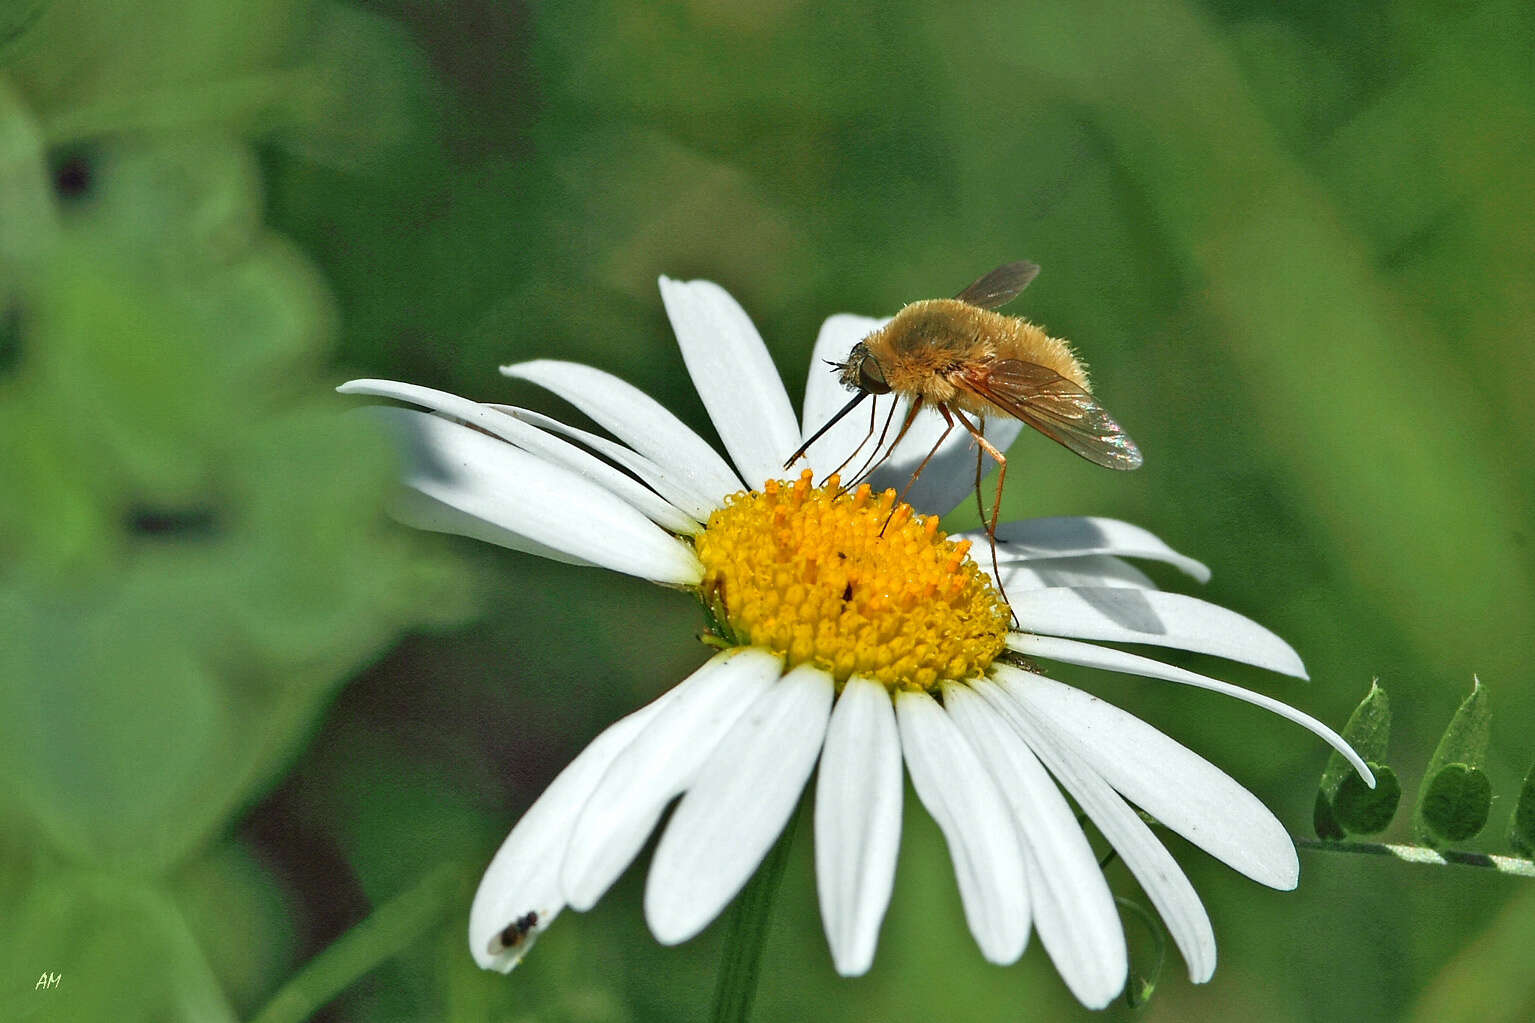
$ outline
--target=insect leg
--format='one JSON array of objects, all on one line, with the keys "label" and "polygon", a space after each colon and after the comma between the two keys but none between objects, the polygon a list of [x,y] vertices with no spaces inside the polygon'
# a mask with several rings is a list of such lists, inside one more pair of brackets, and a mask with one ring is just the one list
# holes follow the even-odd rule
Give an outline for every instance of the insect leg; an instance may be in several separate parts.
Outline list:
[{"label": "insect leg", "polygon": [[[974,487],[974,491],[977,503],[978,515],[978,521],[985,522],[987,518],[982,499],[981,486],[983,475],[983,466],[984,452],[977,444],[976,453],[976,469]],[[980,432],[984,435],[985,423],[985,416],[979,416],[978,423]]]},{"label": "insect leg", "polygon": [[[1007,459],[962,412],[955,410],[954,414],[971,434],[981,450],[978,452],[977,487],[978,505],[979,494],[980,455],[982,451],[990,456],[997,462],[999,469],[999,477],[990,518],[986,520],[987,534],[991,552],[994,573],[1003,601],[1008,602],[1001,578],[996,540],[996,530],[1007,467]],[[1017,622],[1016,615],[1013,622]]]},{"label": "insect leg", "polygon": [[945,441],[950,432],[954,429],[955,423],[946,405],[940,404],[936,406],[946,423],[946,427],[912,475],[893,505],[880,534],[883,535],[884,528],[888,525],[896,507],[902,502],[922,472]]},{"label": "insect leg", "polygon": [[844,489],[851,489],[863,481],[893,451],[894,445],[887,451],[883,457],[876,458],[883,447],[899,403],[893,399],[876,443],[870,454],[854,477]]},{"label": "insect leg", "polygon": [[[877,399],[870,402],[870,422],[868,430],[863,438],[846,459],[835,468],[820,484],[824,486],[832,476],[839,476],[843,470],[851,462],[874,435],[877,412]],[[877,452],[884,439],[884,433],[881,431],[880,438],[873,451]],[[889,417],[886,418],[886,430],[889,424]],[[891,413],[893,417],[894,403],[892,403]]]},{"label": "insect leg", "polygon": [[[848,485],[849,489],[867,480],[868,476],[887,460],[902,441],[908,432],[923,404],[924,399],[920,395],[913,401],[895,437],[874,462],[860,472],[853,482]],[[891,415],[893,416],[895,406],[893,402]]]}]

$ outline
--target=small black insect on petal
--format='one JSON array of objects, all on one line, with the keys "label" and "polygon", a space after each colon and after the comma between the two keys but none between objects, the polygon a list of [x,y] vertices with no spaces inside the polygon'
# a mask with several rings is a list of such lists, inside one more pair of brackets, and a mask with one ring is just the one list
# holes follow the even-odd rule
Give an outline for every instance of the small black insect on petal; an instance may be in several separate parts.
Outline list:
[{"label": "small black insect on petal", "polygon": [[500,943],[503,950],[513,948],[522,943],[528,933],[537,926],[539,918],[538,912],[530,911],[506,926],[499,936]]}]

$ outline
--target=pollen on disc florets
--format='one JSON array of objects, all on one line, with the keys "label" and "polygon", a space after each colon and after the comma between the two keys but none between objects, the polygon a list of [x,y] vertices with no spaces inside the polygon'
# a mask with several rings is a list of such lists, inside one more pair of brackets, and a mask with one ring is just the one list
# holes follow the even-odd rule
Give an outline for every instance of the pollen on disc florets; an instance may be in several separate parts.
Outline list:
[{"label": "pollen on disc florets", "polygon": [[990,579],[968,557],[969,541],[952,542],[938,528],[937,516],[917,516],[909,505],[897,504],[894,490],[875,496],[866,484],[851,493],[841,492],[835,475],[819,488],[808,470],[794,483],[767,482],[763,490],[736,493],[711,515],[695,546],[706,571],[699,592],[730,642],[773,648],[793,664],[813,662],[829,670],[840,683],[855,673],[896,688],[931,688],[944,679],[961,680],[979,675],[1002,650],[1011,616]]}]

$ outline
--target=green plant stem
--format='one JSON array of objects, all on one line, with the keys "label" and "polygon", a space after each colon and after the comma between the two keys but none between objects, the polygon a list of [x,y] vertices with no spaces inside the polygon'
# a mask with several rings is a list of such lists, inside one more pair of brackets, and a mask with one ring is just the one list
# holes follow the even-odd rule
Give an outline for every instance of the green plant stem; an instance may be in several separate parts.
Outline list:
[{"label": "green plant stem", "polygon": [[361,977],[397,953],[446,916],[459,887],[458,869],[449,863],[434,870],[412,888],[390,900],[311,960],[277,992],[252,1023],[302,1023]]},{"label": "green plant stem", "polygon": [[1125,1004],[1131,1009],[1138,1009],[1148,1002],[1158,983],[1166,960],[1166,944],[1165,933],[1155,917],[1137,902],[1117,895],[1114,900],[1123,912],[1133,916],[1143,924],[1152,940],[1155,951],[1154,965],[1147,971],[1137,971],[1133,963],[1124,991]]},{"label": "green plant stem", "polygon": [[774,899],[785,869],[798,816],[796,812],[754,876],[736,899],[728,919],[724,947],[711,1018],[716,1023],[745,1023],[749,1020],[760,968],[760,962]]},{"label": "green plant stem", "polygon": [[1344,842],[1296,838],[1294,843],[1300,848],[1371,855],[1389,856],[1406,862],[1438,866],[1453,865],[1490,869],[1508,875],[1535,878],[1535,860],[1456,850],[1438,850],[1422,846],[1376,843]]}]

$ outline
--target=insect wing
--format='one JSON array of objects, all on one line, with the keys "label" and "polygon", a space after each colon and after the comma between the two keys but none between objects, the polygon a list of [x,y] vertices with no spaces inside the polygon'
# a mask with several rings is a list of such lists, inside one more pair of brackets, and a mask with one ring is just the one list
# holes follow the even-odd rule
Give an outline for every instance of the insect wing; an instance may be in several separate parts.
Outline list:
[{"label": "insect wing", "polygon": [[1015,261],[999,267],[983,276],[955,296],[961,302],[987,309],[995,309],[1008,303],[1018,296],[1038,274],[1040,269],[1038,265],[1027,261]]},{"label": "insect wing", "polygon": [[1134,442],[1090,393],[1046,367],[1020,360],[999,360],[961,375],[955,382],[973,394],[989,402],[1095,464],[1111,469],[1130,470],[1140,467],[1144,459]]}]

